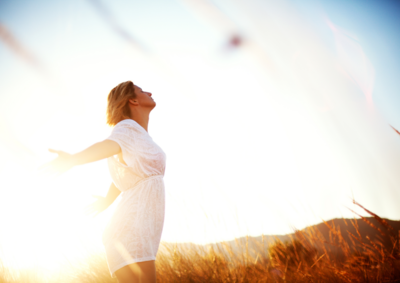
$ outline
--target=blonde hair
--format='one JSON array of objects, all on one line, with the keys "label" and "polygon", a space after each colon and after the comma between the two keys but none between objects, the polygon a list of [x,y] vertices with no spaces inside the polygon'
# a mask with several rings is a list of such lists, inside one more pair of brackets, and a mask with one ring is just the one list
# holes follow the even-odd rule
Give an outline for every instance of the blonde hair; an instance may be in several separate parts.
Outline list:
[{"label": "blonde hair", "polygon": [[134,85],[132,81],[127,81],[122,83],[121,83],[115,87],[111,90],[108,96],[107,110],[106,112],[107,120],[107,124],[111,126],[115,126],[119,122],[125,119],[131,119],[131,114],[128,102],[129,99],[136,98],[136,95],[134,91]]}]

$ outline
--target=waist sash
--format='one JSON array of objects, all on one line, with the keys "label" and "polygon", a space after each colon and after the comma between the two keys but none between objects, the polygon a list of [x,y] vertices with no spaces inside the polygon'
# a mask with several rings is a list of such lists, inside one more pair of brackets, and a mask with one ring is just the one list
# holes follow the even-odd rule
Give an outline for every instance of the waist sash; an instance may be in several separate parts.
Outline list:
[{"label": "waist sash", "polygon": [[123,192],[125,192],[137,187],[145,182],[150,181],[148,180],[163,178],[163,175],[153,175],[148,177],[147,177],[140,180],[137,183],[136,182],[134,186],[125,191]]}]

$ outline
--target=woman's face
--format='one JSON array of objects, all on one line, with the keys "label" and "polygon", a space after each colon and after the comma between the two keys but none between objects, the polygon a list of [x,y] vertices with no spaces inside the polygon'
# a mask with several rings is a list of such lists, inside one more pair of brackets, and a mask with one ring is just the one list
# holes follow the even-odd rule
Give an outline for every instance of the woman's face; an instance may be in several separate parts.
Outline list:
[{"label": "woman's face", "polygon": [[134,86],[134,90],[136,95],[136,99],[141,107],[147,107],[153,109],[156,105],[155,101],[153,100],[152,95],[150,92],[146,92],[144,91],[139,87],[135,85]]}]

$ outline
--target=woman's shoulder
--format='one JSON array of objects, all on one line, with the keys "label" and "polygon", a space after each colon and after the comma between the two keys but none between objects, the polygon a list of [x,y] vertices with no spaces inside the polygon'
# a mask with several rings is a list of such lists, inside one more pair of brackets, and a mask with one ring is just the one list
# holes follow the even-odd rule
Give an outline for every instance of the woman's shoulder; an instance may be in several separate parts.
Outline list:
[{"label": "woman's shoulder", "polygon": [[117,123],[114,127],[128,126],[137,127],[135,126],[140,126],[135,120],[131,119],[124,119]]},{"label": "woman's shoulder", "polygon": [[135,120],[131,119],[124,119],[119,122],[114,126],[114,130],[119,129],[131,129],[136,131],[139,132],[145,131]]}]

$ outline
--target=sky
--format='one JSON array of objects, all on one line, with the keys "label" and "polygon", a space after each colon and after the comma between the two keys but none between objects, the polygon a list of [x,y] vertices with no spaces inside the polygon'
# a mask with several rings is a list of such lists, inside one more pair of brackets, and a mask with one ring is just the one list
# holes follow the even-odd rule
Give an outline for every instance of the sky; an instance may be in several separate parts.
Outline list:
[{"label": "sky", "polygon": [[111,182],[106,160],[77,167],[56,179],[50,179],[37,173],[37,167],[55,157],[46,150],[52,148],[74,153],[108,137],[112,129],[105,124],[106,99],[109,91],[120,82],[130,80],[153,95],[157,105],[151,115],[149,133],[167,154],[166,187],[166,215],[162,241],[205,243],[234,239],[245,235],[284,234],[336,217],[354,217],[352,198],[382,217],[399,220],[397,200],[399,196],[400,138],[390,127],[400,128],[398,85],[399,65],[399,5],[394,1],[332,1],[324,0],[258,1],[195,0],[107,1],[88,0],[54,1],[0,1],[0,175],[2,182],[0,193],[0,245],[3,258],[20,263],[23,254],[26,262],[34,258],[51,266],[49,259],[73,256],[101,246],[101,232],[119,200],[105,212],[93,219],[83,214],[84,207],[93,201],[92,195],[105,195]]}]

